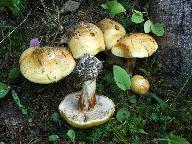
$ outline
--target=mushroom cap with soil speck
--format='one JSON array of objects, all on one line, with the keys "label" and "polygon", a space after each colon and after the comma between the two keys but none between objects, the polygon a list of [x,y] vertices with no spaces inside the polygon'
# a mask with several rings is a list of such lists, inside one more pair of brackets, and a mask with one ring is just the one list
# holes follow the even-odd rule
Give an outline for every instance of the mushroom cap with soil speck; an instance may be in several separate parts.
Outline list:
[{"label": "mushroom cap with soil speck", "polygon": [[72,37],[68,43],[69,48],[74,58],[78,59],[82,57],[85,54],[89,54],[94,56],[95,55],[100,52],[105,50],[105,47],[103,33],[100,28],[99,28],[95,25],[91,23],[89,23],[81,22],[76,28]]},{"label": "mushroom cap with soil speck", "polygon": [[119,40],[112,48],[111,50],[113,54],[120,57],[129,58],[143,58],[151,56],[154,52],[155,53],[158,47],[157,43],[153,37],[147,34],[141,33],[132,33],[128,35],[126,35]]},{"label": "mushroom cap with soil speck", "polygon": [[22,53],[22,54],[20,58],[20,68],[21,72],[25,78],[26,78],[30,81],[35,83],[46,84],[56,82],[70,74],[74,69],[76,64],[74,59],[69,51],[65,48],[44,47],[32,47],[27,49]]},{"label": "mushroom cap with soil speck", "polygon": [[93,109],[90,111],[83,111],[79,110],[78,102],[80,97],[81,94],[82,96],[82,92],[75,92],[77,93],[73,93],[66,96],[64,100],[60,103],[59,107],[59,111],[62,117],[71,125],[78,128],[88,128],[97,126],[102,124],[108,121],[112,116],[115,110],[115,106],[112,100],[111,100],[104,96],[100,96],[96,95],[96,100],[97,102]]},{"label": "mushroom cap with soil speck", "polygon": [[131,91],[132,91],[137,94],[142,94],[140,95],[145,94],[148,92],[148,91],[150,87],[150,85],[147,79],[146,80],[143,76],[139,75],[136,75],[132,77],[131,80]]},{"label": "mushroom cap with soil speck", "polygon": [[98,22],[97,25],[103,32],[104,34],[104,39],[107,51],[108,49],[109,51],[112,47],[113,46],[118,42],[118,40],[126,34],[126,30],[125,29],[121,24],[110,19],[106,19],[108,18],[104,19]]}]

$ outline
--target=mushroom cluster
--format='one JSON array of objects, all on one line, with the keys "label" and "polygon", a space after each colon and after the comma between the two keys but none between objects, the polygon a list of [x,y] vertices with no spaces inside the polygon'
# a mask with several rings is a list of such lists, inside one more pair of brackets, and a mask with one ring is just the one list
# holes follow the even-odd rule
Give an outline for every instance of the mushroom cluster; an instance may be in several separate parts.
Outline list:
[{"label": "mushroom cluster", "polygon": [[[21,72],[25,78],[32,82],[43,84],[47,84],[59,81],[60,80],[68,75],[75,70],[82,82],[82,89],[81,91],[68,94],[62,101],[59,106],[59,111],[62,117],[71,125],[78,128],[88,128],[102,124],[109,120],[115,111],[115,106],[112,100],[104,96],[96,94],[96,79],[99,73],[102,71],[103,65],[101,61],[94,56],[102,51],[109,50],[115,55],[119,57],[130,58],[142,58],[151,56],[158,48],[156,41],[149,35],[141,33],[136,33],[126,34],[125,28],[119,23],[109,19],[105,19],[95,24],[82,22],[78,24],[71,38],[68,43],[68,48],[42,47],[37,46],[26,49],[22,54],[20,58],[20,66]],[[143,94],[149,90],[149,83],[141,77],[132,78],[133,81],[139,78],[139,83],[133,83],[132,88],[133,92],[138,92],[138,88],[142,87],[144,83],[148,85],[139,93]],[[76,65],[75,58],[78,62]]]},{"label": "mushroom cluster", "polygon": [[69,48],[72,54],[76,59],[80,59],[79,63],[77,64],[76,71],[78,75],[83,82],[82,91],[70,94],[66,96],[59,106],[59,110],[61,114],[67,122],[76,127],[81,128],[87,128],[99,125],[104,123],[110,119],[115,110],[115,106],[113,102],[108,98],[102,95],[98,95],[95,93],[96,89],[96,78],[102,69],[103,66],[101,61],[97,60],[99,59],[93,56],[100,52],[105,50],[104,36],[101,30],[96,25],[89,23],[80,23],[75,30],[74,34],[69,43]]}]

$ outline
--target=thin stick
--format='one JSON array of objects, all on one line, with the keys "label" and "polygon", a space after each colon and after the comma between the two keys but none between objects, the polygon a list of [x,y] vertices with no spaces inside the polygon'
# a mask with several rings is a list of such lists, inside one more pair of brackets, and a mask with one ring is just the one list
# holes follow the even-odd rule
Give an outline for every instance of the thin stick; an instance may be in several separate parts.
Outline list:
[{"label": "thin stick", "polygon": [[192,75],[192,73],[187,80],[185,82],[181,88],[178,94],[179,97],[181,93],[186,86]]},{"label": "thin stick", "polygon": [[17,29],[26,21],[31,12],[31,10],[30,10],[25,19],[16,27],[5,37],[0,41],[0,44],[6,39]]}]

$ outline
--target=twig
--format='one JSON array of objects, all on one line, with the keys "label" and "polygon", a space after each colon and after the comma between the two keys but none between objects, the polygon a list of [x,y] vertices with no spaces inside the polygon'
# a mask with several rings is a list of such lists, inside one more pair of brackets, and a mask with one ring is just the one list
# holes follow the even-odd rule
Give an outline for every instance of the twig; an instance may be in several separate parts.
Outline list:
[{"label": "twig", "polygon": [[17,29],[26,21],[32,10],[30,10],[25,19],[16,27],[4,38],[0,41],[0,44],[6,39]]},{"label": "twig", "polygon": [[192,75],[192,73],[187,80],[185,82],[181,88],[177,96],[181,96],[179,95],[181,94],[183,90],[186,86]]}]

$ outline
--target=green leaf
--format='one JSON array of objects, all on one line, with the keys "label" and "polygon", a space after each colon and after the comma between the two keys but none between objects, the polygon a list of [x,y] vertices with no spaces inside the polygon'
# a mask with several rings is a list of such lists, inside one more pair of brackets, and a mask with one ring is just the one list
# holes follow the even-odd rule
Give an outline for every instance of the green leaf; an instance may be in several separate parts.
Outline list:
[{"label": "green leaf", "polygon": [[108,9],[107,3],[103,4],[101,4],[101,7],[105,9]]},{"label": "green leaf", "polygon": [[164,142],[165,141],[169,144],[190,144],[186,139],[179,136],[173,135],[174,134],[170,134],[164,138],[158,138],[157,140],[161,141],[159,142]]},{"label": "green leaf", "polygon": [[169,134],[168,138],[167,136],[168,140],[168,144],[190,144],[187,140],[181,137],[171,134]]},{"label": "green leaf", "polygon": [[126,109],[128,108],[122,108],[119,110],[118,111],[116,115],[116,119],[121,122],[129,121],[128,120],[129,116],[130,118],[130,112]]},{"label": "green leaf", "polygon": [[75,140],[75,131],[71,129],[69,131],[68,129],[67,135],[72,142]]},{"label": "green leaf", "polygon": [[10,89],[11,88],[7,85],[1,82],[0,83],[0,99],[6,96],[8,93]]},{"label": "green leaf", "polygon": [[20,15],[20,4],[21,4],[20,0],[0,0],[0,6],[4,6],[10,9],[13,15],[18,16]]},{"label": "green leaf", "polygon": [[155,23],[151,25],[151,29],[154,34],[158,36],[163,36],[164,32],[165,32],[163,27],[162,24],[158,23]]},{"label": "green leaf", "polygon": [[152,22],[149,20],[147,20],[144,24],[144,32],[147,33],[151,32],[151,28]]},{"label": "green leaf", "polygon": [[59,136],[57,135],[50,135],[48,138],[49,141],[52,142],[56,142],[59,138]]},{"label": "green leaf", "polygon": [[17,78],[20,74],[20,69],[17,65],[17,67],[13,67],[9,72],[8,78],[10,79],[14,79],[13,80]]},{"label": "green leaf", "polygon": [[114,16],[120,13],[125,13],[126,11],[124,7],[118,2],[116,1],[118,0],[114,0],[112,1],[108,1],[104,4],[101,5],[101,7],[105,8],[103,9],[108,9],[111,15]]},{"label": "green leaf", "polygon": [[24,107],[21,103],[19,98],[17,94],[13,89],[12,92],[12,96],[16,104],[22,113],[22,114],[26,115],[27,113],[27,108]]},{"label": "green leaf", "polygon": [[136,104],[137,102],[136,96],[134,95],[133,95],[129,98],[129,102],[132,104]]},{"label": "green leaf", "polygon": [[54,112],[51,116],[52,121],[61,126],[61,122],[59,113],[58,112]]},{"label": "green leaf", "polygon": [[134,10],[131,18],[131,21],[137,24],[142,23],[144,21],[143,16],[143,14],[141,12]]},{"label": "green leaf", "polygon": [[119,66],[115,65],[113,66],[113,70],[114,78],[116,83],[119,88],[125,91],[125,90],[129,90],[131,85],[131,82],[130,77],[126,71]]}]

